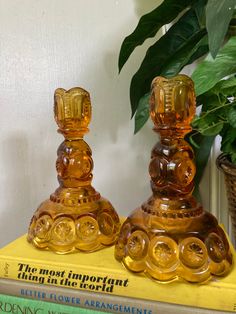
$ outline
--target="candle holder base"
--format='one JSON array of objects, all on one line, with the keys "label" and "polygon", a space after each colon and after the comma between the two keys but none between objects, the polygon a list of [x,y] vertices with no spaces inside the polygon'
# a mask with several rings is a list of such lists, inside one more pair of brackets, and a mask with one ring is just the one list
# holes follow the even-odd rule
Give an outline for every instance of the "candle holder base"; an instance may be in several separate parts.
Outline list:
[{"label": "candle holder base", "polygon": [[[224,232],[217,222],[216,218],[208,212],[203,211],[201,207],[186,211],[180,211],[177,213],[169,213],[164,211],[157,216],[140,208],[134,210],[124,223],[122,227],[118,241],[115,248],[115,257],[128,269],[133,272],[144,273],[156,280],[162,282],[166,282],[182,279],[191,282],[204,282],[212,278],[212,276],[224,276],[230,271],[232,263],[232,257],[227,239]],[[173,214],[177,218],[171,217]]]},{"label": "candle holder base", "polygon": [[[79,250],[79,251],[90,252],[95,251],[114,244],[120,227],[119,218],[115,210],[112,206],[110,202],[100,196],[92,187],[80,189],[58,189],[55,193],[51,195],[49,199],[42,203],[36,211],[31,221],[28,234],[28,241],[40,249],[48,249],[60,254],[64,254]],[[81,198],[78,192],[85,193],[85,189],[89,196]]]}]

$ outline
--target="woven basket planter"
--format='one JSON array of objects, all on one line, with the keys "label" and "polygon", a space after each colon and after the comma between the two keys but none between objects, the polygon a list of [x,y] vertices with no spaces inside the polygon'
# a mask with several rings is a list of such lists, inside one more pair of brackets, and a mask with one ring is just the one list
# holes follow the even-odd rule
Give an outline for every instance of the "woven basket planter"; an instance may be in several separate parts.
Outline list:
[{"label": "woven basket planter", "polygon": [[222,154],[220,155],[219,155],[216,161],[217,166],[224,174],[226,187],[228,202],[229,212],[231,216],[231,218],[233,230],[234,239],[236,239],[236,165],[232,164],[228,159],[226,154]]}]

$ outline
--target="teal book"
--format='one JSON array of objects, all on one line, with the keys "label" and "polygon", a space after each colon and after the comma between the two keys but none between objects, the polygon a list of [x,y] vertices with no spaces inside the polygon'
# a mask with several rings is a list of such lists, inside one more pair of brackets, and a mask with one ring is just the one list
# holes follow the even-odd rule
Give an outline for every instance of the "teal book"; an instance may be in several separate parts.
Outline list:
[{"label": "teal book", "polygon": [[0,294],[0,313],[24,314],[93,314],[98,313],[100,314],[104,312],[81,308],[65,305],[47,302],[24,298]]}]

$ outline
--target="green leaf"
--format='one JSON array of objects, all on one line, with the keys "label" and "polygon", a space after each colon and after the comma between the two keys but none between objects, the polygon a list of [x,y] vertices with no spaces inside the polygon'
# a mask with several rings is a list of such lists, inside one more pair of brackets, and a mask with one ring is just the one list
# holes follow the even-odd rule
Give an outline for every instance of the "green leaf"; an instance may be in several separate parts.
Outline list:
[{"label": "green leaf", "polygon": [[230,156],[231,158],[231,162],[236,165],[236,153],[231,153]]},{"label": "green leaf", "polygon": [[220,122],[213,124],[201,130],[201,133],[206,136],[215,136],[219,134],[222,129],[224,125],[224,122],[221,122],[220,120]]},{"label": "green leaf", "polygon": [[134,133],[136,134],[144,125],[147,121],[149,117],[149,105],[150,93],[146,93],[140,100],[139,103],[135,116],[135,128]]},{"label": "green leaf", "polygon": [[227,113],[227,117],[230,124],[233,128],[236,128],[236,107],[234,106],[230,108]]},{"label": "green leaf", "polygon": [[199,203],[202,203],[202,200],[200,192],[199,185],[195,185],[194,188],[192,195],[196,198],[194,199],[197,199]]},{"label": "green leaf", "polygon": [[199,0],[195,6],[192,7],[196,7],[195,8],[196,13],[199,23],[200,26],[205,28],[206,24],[206,19],[205,6],[207,2],[207,0]]},{"label": "green leaf", "polygon": [[187,141],[191,143],[191,138],[195,140],[192,140],[195,142],[197,147],[193,146],[193,149],[195,153],[196,168],[197,170],[194,180],[195,182],[195,186],[194,195],[198,197],[199,191],[199,185],[201,181],[202,177],[203,174],[208,161],[211,150],[211,148],[215,138],[215,136],[204,136],[198,132],[192,131],[193,132],[188,135],[187,136]]},{"label": "green leaf", "polygon": [[218,108],[221,104],[219,100],[219,99],[218,95],[211,93],[206,93],[202,95],[197,97],[197,103],[198,105],[202,105],[202,110],[200,111],[205,112]]},{"label": "green leaf", "polygon": [[206,25],[208,33],[209,39],[209,46],[211,54],[215,58],[221,45],[222,45],[224,39],[231,19],[234,11],[235,0],[208,0],[206,7]]},{"label": "green leaf", "polygon": [[197,142],[199,146],[199,149],[195,149],[195,153],[196,167],[197,171],[194,180],[196,188],[197,187],[198,187],[200,183],[207,164],[210,154],[211,150],[215,137],[216,136],[204,136],[200,134],[198,134],[198,137]]},{"label": "green leaf", "polygon": [[146,39],[154,36],[163,25],[168,24],[174,20],[180,13],[191,5],[195,0],[165,0],[162,4],[155,9],[149,13],[141,17],[138,24],[133,33],[126,37],[123,42],[121,48],[119,58],[119,72],[122,68],[135,48],[143,43]]},{"label": "green leaf", "polygon": [[[190,63],[189,61],[193,59],[193,56],[198,57],[195,52],[200,52],[198,49],[204,47],[208,47],[208,43],[207,45],[208,40],[206,34],[201,40],[196,43],[196,42],[195,37],[193,40],[189,41],[187,45],[182,49],[181,49],[176,53],[175,58],[174,58],[162,68],[160,76],[169,77],[174,76],[182,70],[184,66]],[[201,53],[206,51],[205,50],[201,50],[201,52]],[[193,42],[197,44],[193,46]]]},{"label": "green leaf", "polygon": [[183,54],[186,53],[186,63],[188,63],[190,57],[189,54],[189,49],[193,49],[206,33],[206,30],[200,28],[195,11],[191,9],[187,12],[170,28],[168,32],[159,39],[154,45],[149,48],[143,61],[139,69],[133,77],[131,82],[130,91],[130,96],[132,112],[132,116],[133,116],[137,108],[140,98],[150,90],[151,81],[152,81],[154,77],[160,75],[165,68],[168,68],[168,64],[177,65],[173,70],[171,74],[174,75],[178,73],[179,67],[179,61],[183,67]]},{"label": "green leaf", "polygon": [[236,37],[231,37],[229,41],[225,45],[223,48],[222,47],[214,60],[209,55],[208,58],[200,63],[192,74],[192,78],[195,84],[196,96],[200,95],[204,93],[210,89],[223,78],[232,74],[236,73],[236,64],[235,60],[236,52]]},{"label": "green leaf", "polygon": [[200,116],[195,117],[192,123],[192,127],[196,130],[202,134],[206,136],[213,136],[218,135],[224,126],[227,121],[226,114],[225,114],[231,104],[229,102],[221,104],[218,96],[209,92],[209,93],[204,94],[197,98],[198,104],[202,104],[202,111]]},{"label": "green leaf", "polygon": [[214,108],[215,101],[214,97],[206,97],[205,100],[203,107],[207,106],[207,110],[202,112],[200,116],[195,117],[193,121],[192,122],[192,127],[203,135],[208,136],[215,136],[219,134],[223,127],[225,122],[227,122],[225,116],[225,109],[228,105],[221,105],[221,106],[217,104]]},{"label": "green leaf", "polygon": [[[205,7],[207,0],[198,0],[198,1],[194,3],[192,7],[195,11],[198,21],[199,26],[201,29],[205,29],[206,27],[205,18]],[[193,54],[189,60],[186,65],[191,64],[195,61],[209,52],[209,49],[208,42],[207,40],[206,44],[199,47],[198,48],[194,54],[193,52]]]},{"label": "green leaf", "polygon": [[214,112],[210,114],[203,114],[199,117],[198,117],[192,122],[192,126],[199,132],[203,135],[208,136],[215,136],[219,134],[223,127],[225,122],[223,121],[218,121],[220,120],[217,113],[215,112]]},{"label": "green leaf", "polygon": [[226,97],[232,96],[236,94],[236,79],[234,76],[227,79],[223,80],[222,80],[215,85],[211,90],[211,92],[217,95],[221,94],[225,96]]},{"label": "green leaf", "polygon": [[220,134],[222,136],[221,147],[221,151],[227,154],[229,154],[236,153],[236,128],[233,127],[229,125],[225,125]]},{"label": "green leaf", "polygon": [[193,53],[193,54],[186,64],[187,65],[191,64],[195,61],[209,52],[209,48],[208,43],[206,44],[204,46],[204,44],[197,49],[195,53]]}]

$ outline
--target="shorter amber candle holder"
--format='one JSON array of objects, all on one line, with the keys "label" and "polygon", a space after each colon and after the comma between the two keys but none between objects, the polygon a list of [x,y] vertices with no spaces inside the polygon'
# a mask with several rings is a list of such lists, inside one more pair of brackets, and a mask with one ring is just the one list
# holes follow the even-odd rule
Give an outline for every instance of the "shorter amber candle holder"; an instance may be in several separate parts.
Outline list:
[{"label": "shorter amber candle holder", "polygon": [[28,241],[36,247],[40,249],[48,249],[60,254],[70,253],[77,250],[88,252],[94,251],[110,245],[114,244],[118,234],[120,226],[119,218],[115,210],[109,201],[104,198],[91,186],[93,165],[92,152],[89,146],[83,139],[84,134],[88,132],[88,128],[91,118],[91,106],[89,93],[82,88],[76,87],[67,91],[63,89],[56,89],[54,97],[54,115],[59,128],[58,132],[62,133],[65,139],[59,147],[57,153],[58,157],[56,163],[56,167],[58,175],[59,187],[54,193],[50,195],[50,199],[43,202],[35,212],[30,224],[28,234]]},{"label": "shorter amber candle holder", "polygon": [[151,160],[149,170],[153,195],[144,203],[130,214],[122,226],[115,249],[115,256],[128,270],[139,273],[143,273],[160,282],[166,282],[174,280],[185,280],[191,282],[204,282],[214,276],[224,276],[230,271],[232,263],[232,256],[227,238],[224,232],[213,215],[205,211],[192,195],[194,184],[195,168],[193,151],[189,144],[184,140],[184,136],[191,131],[190,123],[195,113],[195,98],[193,81],[185,75],[180,75],[170,79],[159,77],[153,80],[150,104],[150,114],[155,126],[154,130],[160,133],[160,140],[154,147],[151,154]]}]

